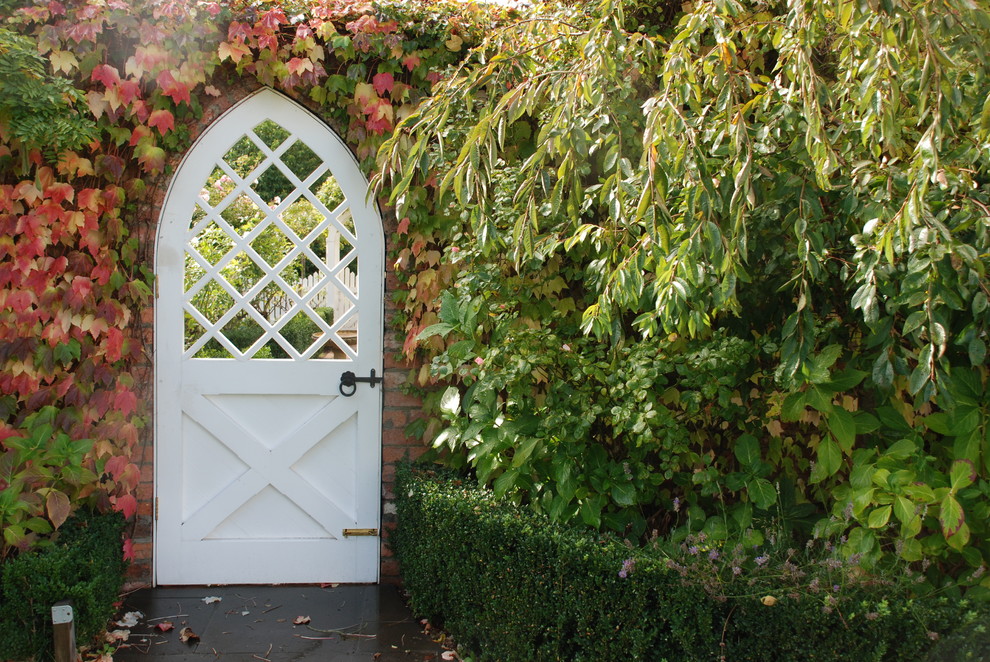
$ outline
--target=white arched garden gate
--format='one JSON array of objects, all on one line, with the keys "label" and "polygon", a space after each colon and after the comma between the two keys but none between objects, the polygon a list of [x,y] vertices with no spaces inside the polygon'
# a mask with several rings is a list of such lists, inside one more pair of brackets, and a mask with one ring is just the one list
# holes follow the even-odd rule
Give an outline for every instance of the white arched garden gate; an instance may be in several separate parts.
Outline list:
[{"label": "white arched garden gate", "polygon": [[376,582],[379,568],[381,389],[376,383],[382,369],[384,239],[380,215],[367,198],[367,184],[349,150],[334,132],[298,104],[265,88],[232,107],[203,133],[178,168],[163,206],[157,252],[159,296],[156,305],[156,467],[155,571],[158,584]]}]

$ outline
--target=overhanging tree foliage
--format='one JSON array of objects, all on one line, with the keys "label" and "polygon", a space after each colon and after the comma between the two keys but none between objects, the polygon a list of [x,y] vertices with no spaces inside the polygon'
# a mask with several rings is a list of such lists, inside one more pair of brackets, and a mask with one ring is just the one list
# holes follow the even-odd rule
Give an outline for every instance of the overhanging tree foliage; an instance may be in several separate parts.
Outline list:
[{"label": "overhanging tree foliage", "polygon": [[[762,521],[845,535],[849,552],[875,559],[892,550],[909,560],[941,556],[944,570],[982,566],[987,558],[990,441],[986,357],[990,203],[990,78],[985,46],[990,38],[990,13],[972,2],[716,2],[696,2],[670,25],[643,27],[615,1],[584,10],[547,8],[514,26],[493,32],[381,148],[382,186],[396,206],[409,240],[397,263],[409,273],[407,352],[420,343],[433,358],[433,376],[452,382],[436,405],[448,428],[436,440],[502,492],[519,494],[554,515],[637,533],[685,524],[722,538]],[[695,510],[674,512],[685,499]]]}]

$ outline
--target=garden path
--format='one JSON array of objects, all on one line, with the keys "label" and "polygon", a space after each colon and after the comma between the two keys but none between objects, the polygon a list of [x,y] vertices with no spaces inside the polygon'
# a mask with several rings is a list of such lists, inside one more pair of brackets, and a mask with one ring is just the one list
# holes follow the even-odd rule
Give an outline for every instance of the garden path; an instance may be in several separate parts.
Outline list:
[{"label": "garden path", "polygon": [[[141,612],[137,625],[129,626],[130,637],[113,656],[114,662],[204,662],[208,660],[255,662],[287,662],[291,660],[404,662],[441,660],[444,649],[423,632],[420,624],[404,604],[396,587],[387,585],[281,585],[273,586],[167,587],[140,590],[126,597],[121,609],[121,619],[128,612]],[[184,628],[190,628],[198,637],[182,643],[179,637]],[[163,632],[157,625],[169,622],[173,627]]]}]

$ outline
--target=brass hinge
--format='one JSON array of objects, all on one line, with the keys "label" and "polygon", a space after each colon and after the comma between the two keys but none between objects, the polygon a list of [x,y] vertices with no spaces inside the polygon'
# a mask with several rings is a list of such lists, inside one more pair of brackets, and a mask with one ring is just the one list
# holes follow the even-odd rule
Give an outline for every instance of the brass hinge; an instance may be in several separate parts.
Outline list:
[{"label": "brass hinge", "polygon": [[379,533],[377,528],[356,528],[352,529],[343,529],[343,536],[346,537],[363,536],[378,537]]},{"label": "brass hinge", "polygon": [[159,498],[155,497],[154,514],[154,518],[156,522],[158,520],[159,510]]}]

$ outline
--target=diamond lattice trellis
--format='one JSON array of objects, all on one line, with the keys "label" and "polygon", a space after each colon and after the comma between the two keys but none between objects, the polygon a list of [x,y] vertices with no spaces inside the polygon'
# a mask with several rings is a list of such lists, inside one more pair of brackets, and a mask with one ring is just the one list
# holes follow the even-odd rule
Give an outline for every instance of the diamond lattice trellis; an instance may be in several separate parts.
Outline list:
[{"label": "diamond lattice trellis", "polygon": [[328,167],[298,135],[268,119],[241,136],[216,164],[203,186],[190,222],[185,249],[185,358],[275,359],[357,358],[358,243],[347,201]]}]

